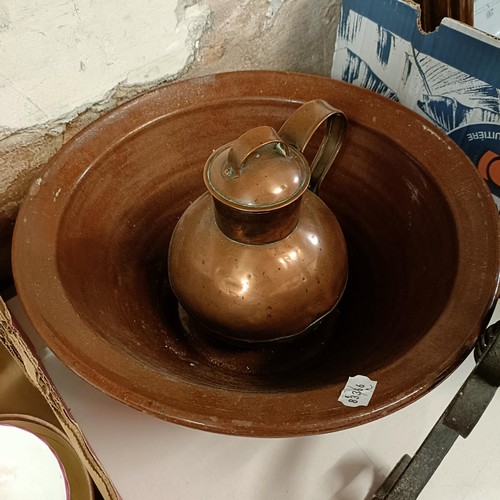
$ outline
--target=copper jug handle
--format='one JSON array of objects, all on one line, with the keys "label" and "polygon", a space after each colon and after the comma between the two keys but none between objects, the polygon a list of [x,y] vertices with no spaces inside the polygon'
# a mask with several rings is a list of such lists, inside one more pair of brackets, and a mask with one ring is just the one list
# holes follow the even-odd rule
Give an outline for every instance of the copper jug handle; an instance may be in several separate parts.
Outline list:
[{"label": "copper jug handle", "polygon": [[247,131],[243,134],[232,144],[228,154],[228,164],[232,171],[231,175],[238,174],[245,161],[249,158],[249,156],[263,146],[274,143],[276,146],[276,151],[283,156],[288,156],[288,146],[272,127],[266,126],[260,126]]},{"label": "copper jug handle", "polygon": [[347,126],[347,119],[344,113],[332,106],[324,100],[316,99],[302,105],[287,119],[277,133],[283,140],[303,153],[314,133],[326,121],[326,130],[321,143],[311,164],[311,177],[309,189],[316,193],[339,151]]}]

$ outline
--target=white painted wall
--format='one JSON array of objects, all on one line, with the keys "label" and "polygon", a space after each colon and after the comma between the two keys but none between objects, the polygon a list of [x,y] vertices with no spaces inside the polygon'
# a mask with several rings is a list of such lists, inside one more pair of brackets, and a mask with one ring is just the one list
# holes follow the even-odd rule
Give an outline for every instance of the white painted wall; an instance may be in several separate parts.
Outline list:
[{"label": "white painted wall", "polygon": [[56,120],[66,122],[95,103],[105,100],[117,85],[139,85],[173,78],[181,74],[186,66],[193,61],[195,50],[203,30],[209,26],[210,8],[202,2],[184,7],[175,0],[108,0],[104,1],[84,0],[4,0],[0,7],[0,121],[0,139],[15,130],[33,127]]}]

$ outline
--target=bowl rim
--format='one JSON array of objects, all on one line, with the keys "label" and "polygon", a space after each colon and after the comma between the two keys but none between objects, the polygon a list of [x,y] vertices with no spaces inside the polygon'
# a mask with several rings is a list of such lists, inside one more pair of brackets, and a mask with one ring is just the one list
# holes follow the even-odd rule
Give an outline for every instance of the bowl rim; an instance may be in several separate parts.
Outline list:
[{"label": "bowl rim", "polygon": [[[100,117],[68,141],[49,162],[44,172],[32,185],[20,209],[14,231],[12,251],[13,274],[18,295],[27,315],[35,329],[59,359],[89,383],[127,405],[172,422],[221,433],[258,436],[288,436],[324,433],[358,425],[391,413],[424,395],[456,368],[470,352],[499,294],[500,244],[500,227],[497,209],[491,195],[470,161],[454,142],[421,116],[397,103],[370,91],[325,77],[290,72],[251,70],[222,73],[182,80],[163,86],[137,97]],[[277,100],[300,104],[314,98],[324,98],[334,89],[336,98],[331,104],[373,131],[384,128],[386,137],[398,143],[415,159],[422,155],[415,138],[424,136],[440,160],[431,166],[434,179],[442,189],[456,225],[459,257],[456,280],[450,297],[428,334],[413,347],[411,353],[431,351],[443,353],[426,366],[408,352],[392,363],[366,375],[379,382],[400,378],[400,382],[391,387],[385,400],[379,402],[375,396],[367,408],[346,408],[336,402],[343,384],[307,391],[308,402],[314,407],[313,413],[304,417],[298,409],[305,402],[303,393],[236,392],[225,387],[209,387],[155,372],[111,345],[90,328],[73,307],[58,277],[56,255],[59,224],[79,180],[120,141],[159,120],[178,112],[189,112],[203,105],[244,99]],[[241,414],[238,398],[244,398],[246,408],[253,408],[252,415]],[[270,417],[277,405],[288,415],[288,419]],[[391,123],[393,118],[404,119],[407,127],[401,131]],[[468,311],[467,321],[456,318],[456,311],[463,309]],[[187,400],[204,402],[196,410]],[[248,84],[258,81],[259,92]],[[383,115],[378,112],[381,108],[392,111]]]}]

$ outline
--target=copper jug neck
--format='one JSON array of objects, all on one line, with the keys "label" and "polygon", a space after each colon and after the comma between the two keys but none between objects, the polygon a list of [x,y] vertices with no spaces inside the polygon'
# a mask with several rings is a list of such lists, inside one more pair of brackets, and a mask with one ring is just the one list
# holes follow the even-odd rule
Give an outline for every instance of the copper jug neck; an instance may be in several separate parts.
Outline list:
[{"label": "copper jug neck", "polygon": [[233,240],[245,244],[259,245],[272,243],[281,240],[285,238],[294,230],[298,223],[300,214],[301,198],[295,200],[289,204],[272,210],[264,211],[248,211],[234,208],[214,198],[213,199],[215,210],[215,220],[218,227],[223,234]]}]

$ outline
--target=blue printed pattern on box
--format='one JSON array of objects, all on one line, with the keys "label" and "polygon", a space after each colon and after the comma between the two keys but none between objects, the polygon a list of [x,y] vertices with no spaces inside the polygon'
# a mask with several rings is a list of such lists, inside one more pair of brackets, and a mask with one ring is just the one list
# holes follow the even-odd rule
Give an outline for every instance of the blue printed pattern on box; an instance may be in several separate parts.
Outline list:
[{"label": "blue printed pattern on box", "polygon": [[451,19],[444,19],[437,31],[429,34],[422,33],[418,26],[419,11],[416,5],[400,0],[344,0],[338,30],[331,77],[375,91],[397,101],[423,115],[452,138],[464,150],[487,182],[500,207],[500,40]]}]

